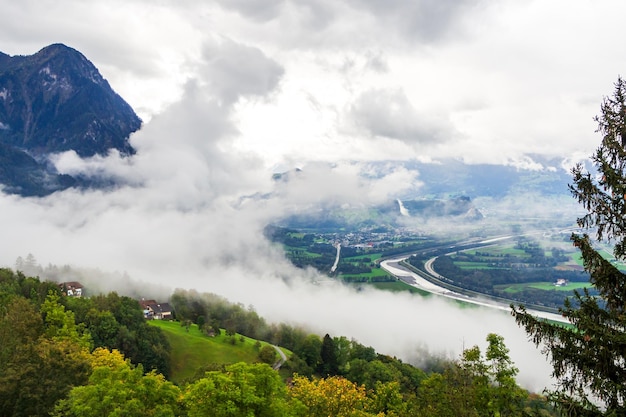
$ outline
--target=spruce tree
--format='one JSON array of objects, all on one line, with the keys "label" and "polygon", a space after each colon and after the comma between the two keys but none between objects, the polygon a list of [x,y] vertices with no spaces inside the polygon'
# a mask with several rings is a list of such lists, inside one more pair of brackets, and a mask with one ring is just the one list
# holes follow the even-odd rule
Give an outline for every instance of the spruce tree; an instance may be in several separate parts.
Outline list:
[{"label": "spruce tree", "polygon": [[[556,389],[549,393],[550,397],[564,414],[569,416],[626,415],[626,275],[599,253],[595,241],[613,245],[613,255],[618,262],[626,259],[626,83],[620,77],[615,84],[614,95],[603,99],[600,115],[594,119],[598,124],[598,132],[602,134],[602,143],[591,157],[592,165],[590,171],[580,163],[572,169],[573,183],[569,187],[573,195],[584,208],[587,213],[576,221],[585,233],[572,235],[573,244],[580,250],[585,271],[590,275],[590,283],[598,290],[599,296],[593,296],[586,289],[581,293],[577,291],[571,299],[566,299],[560,312],[573,326],[566,326],[552,323],[533,317],[521,306],[511,310],[519,326],[523,326],[535,344],[545,346],[545,352],[553,365],[553,375],[558,382]],[[595,235],[595,239],[590,238],[589,233]]]}]

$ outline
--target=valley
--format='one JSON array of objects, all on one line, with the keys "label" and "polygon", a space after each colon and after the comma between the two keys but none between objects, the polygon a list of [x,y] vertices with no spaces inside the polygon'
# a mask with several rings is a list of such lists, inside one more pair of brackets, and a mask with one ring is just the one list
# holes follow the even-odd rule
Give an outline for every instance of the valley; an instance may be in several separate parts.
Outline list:
[{"label": "valley", "polygon": [[425,295],[434,294],[464,302],[510,311],[510,304],[524,304],[537,315],[557,321],[563,321],[557,311],[567,297],[573,296],[573,291],[585,288],[594,293],[582,266],[580,255],[570,241],[571,234],[577,230],[574,226],[548,229],[528,231],[524,233],[469,237],[465,236],[443,237],[387,228],[345,232],[316,232],[309,230],[305,232],[283,228],[273,228],[267,232],[273,241],[281,244],[289,260],[299,268],[313,267],[330,280],[338,281],[357,288],[373,287],[391,291],[409,291]]}]

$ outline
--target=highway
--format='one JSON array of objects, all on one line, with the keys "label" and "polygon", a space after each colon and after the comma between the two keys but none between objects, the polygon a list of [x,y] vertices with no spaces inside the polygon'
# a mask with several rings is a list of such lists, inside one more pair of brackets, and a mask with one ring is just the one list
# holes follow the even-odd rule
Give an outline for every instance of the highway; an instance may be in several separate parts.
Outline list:
[{"label": "highway", "polygon": [[[436,284],[424,278],[400,264],[412,255],[405,255],[401,257],[385,260],[380,262],[380,266],[386,271],[400,280],[412,286],[436,295],[452,299],[509,312],[511,312],[510,303],[499,302],[485,297],[478,296],[474,297],[452,291]],[[538,310],[528,309],[526,310],[534,316],[560,322],[569,323],[561,315]],[[432,266],[436,256],[425,262],[425,269],[427,274],[439,280],[446,280],[446,278],[437,273]],[[493,243],[492,239],[489,243]]]}]

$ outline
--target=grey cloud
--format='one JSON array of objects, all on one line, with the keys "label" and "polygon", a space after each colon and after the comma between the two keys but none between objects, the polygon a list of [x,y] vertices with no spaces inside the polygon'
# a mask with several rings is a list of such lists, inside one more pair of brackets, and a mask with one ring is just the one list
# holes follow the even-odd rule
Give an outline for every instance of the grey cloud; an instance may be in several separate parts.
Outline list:
[{"label": "grey cloud", "polygon": [[[307,32],[307,37],[300,33],[296,35],[302,43],[333,40],[335,44],[345,42],[359,42],[373,34],[385,37],[396,34],[407,42],[412,43],[416,40],[423,42],[437,42],[463,30],[464,16],[483,0],[417,0],[413,1],[399,0],[323,0],[314,2],[306,0],[273,0],[269,2],[252,2],[244,0],[227,1],[220,0],[222,7],[235,11],[246,18],[263,23],[279,19],[297,21],[298,25],[291,27],[292,30]],[[359,24],[360,33],[334,32],[336,25],[345,29],[349,21],[361,20],[365,15],[373,19],[366,27]]]},{"label": "grey cloud", "polygon": [[201,71],[205,81],[209,83],[218,96],[227,103],[234,103],[240,96],[262,96],[270,92],[276,87],[284,72],[283,68],[275,61],[269,58],[258,48],[240,44],[228,39],[224,39],[220,42],[209,43],[204,47],[203,56],[205,60],[204,67]]},{"label": "grey cloud", "polygon": [[386,73],[389,69],[387,61],[383,53],[379,51],[375,53],[369,50],[366,54],[367,61],[366,68],[370,69],[376,72],[382,73]]},{"label": "grey cloud", "polygon": [[[123,72],[134,72],[143,77],[155,76],[159,70],[155,67],[159,57],[152,48],[140,48],[137,39],[127,37],[128,29],[123,23],[112,19],[107,14],[99,15],[84,12],[90,9],[94,10],[93,5],[77,4],[70,7],[68,2],[48,2],[44,4],[30,0],[3,4],[3,13],[0,17],[0,37],[13,40],[19,39],[17,46],[13,46],[14,54],[25,55],[34,54],[42,48],[54,42],[63,43],[84,53],[87,58],[108,66],[112,66]],[[46,13],[38,13],[45,7]]]},{"label": "grey cloud", "polygon": [[298,6],[299,17],[304,26],[310,29],[321,30],[329,26],[340,14],[337,10],[335,2],[321,1],[314,2],[305,0],[293,0],[294,4]]},{"label": "grey cloud", "polygon": [[450,128],[442,121],[431,115],[422,114],[415,109],[402,90],[381,90],[368,90],[356,99],[349,112],[349,116],[356,125],[376,137],[384,137],[401,140],[410,143],[424,143],[443,142],[450,134]]},{"label": "grey cloud", "polygon": [[247,0],[218,0],[218,4],[225,9],[233,11],[244,17],[260,23],[266,23],[285,15],[291,18],[296,17],[301,25],[307,28],[312,28],[319,29],[324,27],[334,20],[336,14],[335,9],[335,4],[332,2],[300,0],[278,0],[260,1],[256,2]]},{"label": "grey cloud", "polygon": [[436,41],[446,36],[450,30],[458,30],[460,25],[460,17],[467,11],[480,2],[479,0],[418,0],[414,1],[396,0],[347,0],[349,4],[358,9],[366,10],[373,15],[384,20],[392,30],[394,29],[419,38],[426,41]]},{"label": "grey cloud", "polygon": [[282,8],[285,3],[285,0],[269,0],[254,2],[256,1],[242,0],[218,0],[218,2],[223,8],[235,11],[244,16],[260,22],[266,22],[275,18],[280,14]]}]

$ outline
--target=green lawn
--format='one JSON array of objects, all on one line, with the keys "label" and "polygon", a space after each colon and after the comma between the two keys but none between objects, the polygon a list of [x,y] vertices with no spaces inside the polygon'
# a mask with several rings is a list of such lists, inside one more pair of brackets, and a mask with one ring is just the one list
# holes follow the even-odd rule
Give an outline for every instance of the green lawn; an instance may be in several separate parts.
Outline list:
[{"label": "green lawn", "polygon": [[[196,370],[211,364],[230,364],[240,362],[252,363],[257,360],[258,352],[255,346],[256,340],[244,337],[244,342],[240,341],[240,335],[234,336],[236,343],[231,344],[232,337],[226,336],[223,330],[222,335],[215,337],[209,337],[200,332],[197,325],[191,325],[188,331],[178,322],[157,320],[153,320],[148,323],[162,329],[172,348],[171,359],[171,380],[176,383],[180,383],[195,374]],[[286,355],[291,353],[283,349]],[[262,345],[267,343],[261,341]]]}]

